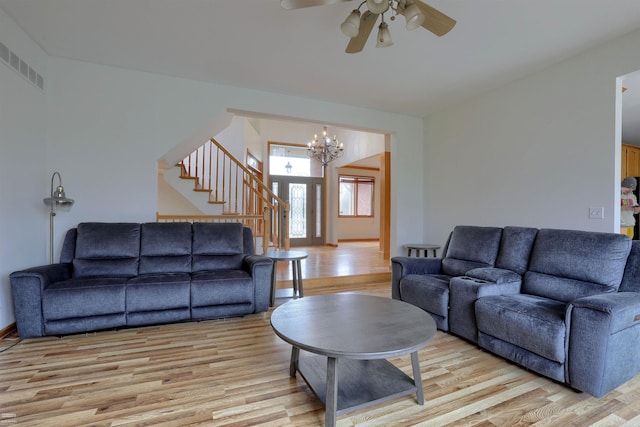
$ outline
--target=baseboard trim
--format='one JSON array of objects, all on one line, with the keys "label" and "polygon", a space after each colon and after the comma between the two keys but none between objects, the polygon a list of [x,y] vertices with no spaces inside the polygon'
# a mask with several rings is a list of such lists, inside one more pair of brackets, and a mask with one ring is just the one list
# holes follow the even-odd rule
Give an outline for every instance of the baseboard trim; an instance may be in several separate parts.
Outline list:
[{"label": "baseboard trim", "polygon": [[4,328],[5,329],[0,330],[0,340],[5,338],[6,337],[15,333],[17,333],[17,326],[15,322]]}]

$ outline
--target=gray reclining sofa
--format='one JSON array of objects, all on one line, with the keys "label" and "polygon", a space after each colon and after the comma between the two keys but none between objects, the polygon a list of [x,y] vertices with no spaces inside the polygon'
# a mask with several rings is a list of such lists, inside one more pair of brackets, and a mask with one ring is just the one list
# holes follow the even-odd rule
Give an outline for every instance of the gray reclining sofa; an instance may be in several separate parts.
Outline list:
[{"label": "gray reclining sofa", "polygon": [[18,332],[21,338],[67,334],[124,327],[238,316],[268,311],[273,263],[270,258],[255,255],[252,231],[238,223],[82,223],[67,232],[61,254],[60,263],[36,267],[12,273],[10,277]]},{"label": "gray reclining sofa", "polygon": [[[640,242],[619,234],[566,230],[517,227],[489,227],[457,226],[452,232],[441,258],[392,257],[392,297],[417,305],[433,315],[439,328],[468,340],[487,350],[538,373],[597,397],[602,396],[635,376],[640,370]],[[452,270],[452,264],[461,268]]]}]

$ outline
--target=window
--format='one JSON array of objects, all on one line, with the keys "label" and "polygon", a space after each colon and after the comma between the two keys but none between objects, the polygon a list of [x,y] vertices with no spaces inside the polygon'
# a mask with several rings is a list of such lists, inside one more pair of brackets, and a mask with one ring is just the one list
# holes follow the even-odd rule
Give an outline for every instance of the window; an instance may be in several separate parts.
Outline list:
[{"label": "window", "polygon": [[313,176],[311,169],[311,160],[307,155],[307,148],[303,146],[286,145],[270,144],[269,171],[269,175],[276,175],[304,177]]},{"label": "window", "polygon": [[339,216],[362,217],[373,217],[374,181],[374,177],[346,176],[339,176]]}]

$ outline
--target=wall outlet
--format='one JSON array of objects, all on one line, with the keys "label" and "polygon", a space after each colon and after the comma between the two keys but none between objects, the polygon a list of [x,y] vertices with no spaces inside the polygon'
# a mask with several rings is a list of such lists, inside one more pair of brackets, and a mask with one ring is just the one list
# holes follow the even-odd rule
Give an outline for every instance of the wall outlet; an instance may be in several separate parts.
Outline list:
[{"label": "wall outlet", "polygon": [[590,207],[589,210],[589,219],[604,219],[604,207]]}]

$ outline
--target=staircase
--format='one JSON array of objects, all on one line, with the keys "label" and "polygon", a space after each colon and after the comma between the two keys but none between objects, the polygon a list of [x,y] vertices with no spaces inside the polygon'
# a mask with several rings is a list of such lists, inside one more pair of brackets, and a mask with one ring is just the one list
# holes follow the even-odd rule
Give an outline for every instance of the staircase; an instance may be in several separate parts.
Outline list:
[{"label": "staircase", "polygon": [[288,229],[289,204],[280,199],[260,180],[217,141],[213,137],[177,164],[180,180],[191,182],[193,191],[203,194],[203,202],[214,209],[200,209],[207,212],[214,211],[212,215],[157,215],[157,222],[187,221],[216,222],[240,222],[253,230],[255,248],[261,247],[263,254],[270,248],[289,250],[290,245]]}]

